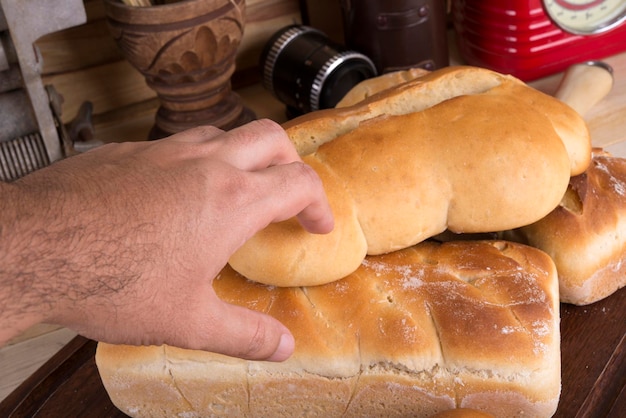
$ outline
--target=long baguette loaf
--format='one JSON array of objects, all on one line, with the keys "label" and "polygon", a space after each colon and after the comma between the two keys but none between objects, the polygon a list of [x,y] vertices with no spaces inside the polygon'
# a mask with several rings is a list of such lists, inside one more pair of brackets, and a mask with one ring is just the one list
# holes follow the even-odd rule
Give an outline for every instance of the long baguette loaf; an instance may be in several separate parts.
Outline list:
[{"label": "long baguette loaf", "polygon": [[440,244],[428,241],[411,248],[380,256],[371,256],[349,277],[326,285],[304,288],[278,288],[250,282],[226,267],[213,284],[219,296],[226,301],[268,313],[283,322],[293,333],[297,344],[294,356],[282,363],[247,361],[210,353],[166,347],[136,347],[99,344],[95,359],[105,387],[114,404],[130,416],[319,417],[426,417],[455,407],[480,410],[498,417],[549,417],[555,412],[560,394],[560,348],[558,286],[554,262],[544,253],[528,246],[500,241],[453,242]]},{"label": "long baguette loaf", "polygon": [[590,139],[585,123],[579,115],[564,104],[529,87],[516,79],[478,68],[458,67],[437,71],[369,97],[362,103],[347,108],[316,112],[285,128],[302,153],[312,152],[302,158],[321,176],[335,216],[335,231],[326,235],[309,234],[293,219],[268,226],[243,245],[230,259],[230,266],[251,280],[279,286],[317,285],[340,279],[354,271],[366,255],[380,254],[408,247],[448,229],[460,233],[486,232],[517,228],[541,219],[557,206],[566,189],[571,174],[584,171],[590,160]]},{"label": "long baguette loaf", "polygon": [[514,231],[506,231],[502,237],[527,243],[548,253],[555,261],[559,277],[561,301],[581,305],[589,304],[605,298],[626,285],[626,159],[615,157],[599,149],[595,149],[590,167],[582,174],[571,179],[568,189],[560,205],[546,217],[533,224]]},{"label": "long baguette loaf", "polygon": [[[379,92],[371,95],[367,93],[368,87],[347,94],[346,102],[352,105],[333,109],[326,109],[310,113],[288,121],[283,126],[301,155],[307,155],[314,152],[320,146],[354,129],[364,121],[382,116],[401,115],[419,112],[459,96],[483,94],[496,88],[496,94],[512,94],[521,106],[528,105],[549,119],[553,130],[559,135],[566,147],[571,163],[571,176],[583,173],[590,161],[590,139],[586,123],[576,111],[561,101],[528,86],[518,79],[482,68],[462,66],[453,66],[420,75],[421,71],[409,71],[397,73],[392,77],[385,75],[364,81],[375,85],[371,88]],[[507,124],[505,110],[490,116]],[[505,89],[497,90],[501,85],[509,86]],[[360,102],[357,97],[351,95],[364,97]]]}]

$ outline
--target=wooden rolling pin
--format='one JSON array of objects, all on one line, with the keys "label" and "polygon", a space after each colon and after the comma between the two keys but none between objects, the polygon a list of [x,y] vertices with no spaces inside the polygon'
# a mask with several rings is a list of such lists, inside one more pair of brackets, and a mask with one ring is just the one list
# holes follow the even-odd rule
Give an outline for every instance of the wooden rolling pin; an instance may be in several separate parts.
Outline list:
[{"label": "wooden rolling pin", "polygon": [[584,63],[573,65],[566,70],[554,96],[567,104],[575,110],[581,115],[583,115],[596,104],[606,97],[613,87],[613,69],[606,63],[599,61],[589,61]]}]

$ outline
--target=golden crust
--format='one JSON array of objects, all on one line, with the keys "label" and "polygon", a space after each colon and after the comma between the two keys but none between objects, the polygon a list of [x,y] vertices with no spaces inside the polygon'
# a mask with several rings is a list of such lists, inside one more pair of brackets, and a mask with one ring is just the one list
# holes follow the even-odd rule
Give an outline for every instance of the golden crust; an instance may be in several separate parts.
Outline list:
[{"label": "golden crust", "polygon": [[402,83],[421,77],[430,73],[430,71],[420,68],[411,68],[406,70],[391,72],[375,77],[364,80],[359,83],[355,86],[337,103],[336,107],[340,108],[352,106],[367,99],[371,96],[393,87],[397,86]]},{"label": "golden crust", "polygon": [[[514,93],[517,101],[533,108],[548,118],[554,131],[558,134],[566,147],[571,164],[571,175],[581,174],[587,167],[591,156],[591,141],[588,128],[583,118],[573,109],[565,103],[528,86],[518,79],[482,68],[465,66],[451,66],[420,75],[421,71],[410,70],[396,74],[386,75],[364,81],[365,86],[356,86],[347,94],[346,105],[335,109],[325,109],[300,116],[284,123],[284,128],[301,155],[307,155],[313,152],[323,144],[354,129],[363,121],[386,115],[402,115],[421,111],[458,96],[481,94],[503,84],[515,84],[518,88]],[[506,123],[507,112],[499,112],[492,117],[504,117],[503,123]],[[356,99],[363,96],[361,102]]]},{"label": "golden crust", "polygon": [[516,79],[481,69],[462,67],[437,71],[369,97],[363,104],[304,117],[286,129],[292,139],[318,147],[302,159],[318,171],[335,214],[335,231],[323,236],[308,233],[294,220],[271,225],[246,242],[228,261],[234,269],[251,280],[277,286],[313,286],[337,280],[354,271],[365,255],[382,254],[411,246],[448,229],[458,233],[490,232],[516,228],[536,222],[555,208],[565,192],[571,174],[586,166],[590,157],[589,138],[584,122],[574,111],[558,101],[528,87]]},{"label": "golden crust", "polygon": [[550,416],[556,409],[560,391],[559,314],[556,272],[552,260],[543,252],[523,245],[499,241],[434,243],[429,241],[412,248],[380,256],[369,256],[356,272],[345,279],[321,286],[302,288],[274,288],[251,282],[226,267],[213,284],[218,294],[223,300],[268,313],[282,321],[294,334],[297,352],[284,363],[251,362],[209,353],[166,347],[121,347],[99,344],[96,360],[106,389],[116,405],[131,416],[151,416],[185,414],[204,416],[295,416],[305,409],[320,416],[381,416],[430,416],[444,410],[461,407],[479,409],[497,416]]},{"label": "golden crust", "polygon": [[554,259],[559,276],[561,301],[581,305],[593,303],[610,295],[626,285],[626,202],[626,159],[614,157],[598,149],[594,152],[591,164],[586,172],[571,179],[567,192],[560,205],[546,217],[533,224],[503,235],[507,238],[525,242],[546,252]]},{"label": "golden crust", "polygon": [[[383,89],[350,106],[332,109],[326,109],[306,114],[286,122],[283,126],[300,154],[307,155],[313,152],[322,145],[354,129],[363,121],[386,115],[400,115],[421,111],[452,98],[462,95],[469,95],[482,93],[500,84],[504,76],[494,72],[474,67],[447,67],[389,88]],[[510,77],[511,82],[521,82]]]},{"label": "golden crust", "polygon": [[346,198],[347,192],[343,183],[328,167],[313,159],[309,164],[321,176],[327,196],[337,196],[329,201],[336,220],[333,232],[329,234],[311,234],[302,228],[295,218],[282,222],[271,224],[251,238],[242,249],[236,252],[229,261],[242,274],[258,282],[286,287],[311,284],[317,284],[320,278],[327,277],[335,279],[347,276],[358,266],[367,253],[367,241],[358,220],[357,209],[352,199]]}]

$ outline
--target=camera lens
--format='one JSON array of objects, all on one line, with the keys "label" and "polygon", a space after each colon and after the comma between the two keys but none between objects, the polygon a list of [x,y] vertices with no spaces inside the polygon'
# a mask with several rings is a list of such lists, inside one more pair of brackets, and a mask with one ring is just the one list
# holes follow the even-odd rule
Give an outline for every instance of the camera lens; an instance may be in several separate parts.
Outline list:
[{"label": "camera lens", "polygon": [[265,46],[261,58],[261,66],[263,73],[263,86],[287,106],[289,116],[295,116],[317,110],[334,107],[352,87],[364,80],[377,75],[376,68],[372,61],[365,55],[348,49],[329,40],[323,32],[304,25],[290,25],[276,32]]}]

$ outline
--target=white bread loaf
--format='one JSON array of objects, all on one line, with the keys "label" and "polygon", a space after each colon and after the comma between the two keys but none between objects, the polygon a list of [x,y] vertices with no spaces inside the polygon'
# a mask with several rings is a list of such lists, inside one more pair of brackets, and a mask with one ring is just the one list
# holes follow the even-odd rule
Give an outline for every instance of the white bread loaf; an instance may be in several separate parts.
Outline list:
[{"label": "white bread loaf", "polygon": [[136,347],[99,344],[95,359],[105,388],[114,404],[129,416],[242,417],[425,417],[454,408],[476,409],[499,417],[549,417],[555,412],[560,394],[560,347],[558,287],[554,262],[544,253],[528,246],[500,241],[453,242],[442,244],[428,241],[411,248],[380,256],[371,256],[349,277],[326,285],[304,288],[278,288],[250,282],[226,267],[213,284],[218,295],[226,301],[267,313],[282,321],[295,336],[296,352],[284,363],[247,361],[205,352],[184,350],[167,346]]},{"label": "white bread loaf", "polygon": [[561,301],[578,305],[586,305],[605,298],[626,285],[626,159],[615,157],[597,148],[593,154],[592,162],[586,172],[571,179],[568,189],[560,205],[546,217],[535,223],[515,231],[508,231],[503,234],[505,238],[527,243],[548,253],[555,261],[559,277]]},{"label": "white bread loaf", "polygon": [[359,104],[345,108],[315,112],[293,121],[285,129],[304,155],[303,160],[312,166],[321,177],[335,216],[335,230],[327,235],[309,234],[293,219],[270,225],[244,244],[228,261],[234,269],[251,280],[278,286],[319,285],[342,278],[354,271],[366,255],[382,254],[411,246],[448,229],[457,233],[477,233],[517,228],[541,219],[557,206],[567,187],[570,175],[584,171],[590,160],[590,139],[585,123],[579,115],[566,105],[527,86],[517,79],[479,68],[455,67],[433,72],[371,96]]},{"label": "white bread loaf", "polygon": [[361,102],[373,95],[408,81],[421,77],[430,73],[430,71],[420,68],[410,68],[410,69],[386,73],[376,77],[366,79],[360,82],[351,89],[348,92],[337,104],[335,107],[338,108],[348,107]]},{"label": "white bread loaf", "polygon": [[[384,116],[401,115],[419,112],[459,96],[480,94],[488,92],[502,85],[514,85],[494,92],[498,94],[512,94],[521,106],[528,105],[549,119],[553,130],[559,135],[566,147],[571,161],[571,175],[581,174],[589,164],[591,146],[587,125],[580,115],[568,105],[527,85],[517,78],[482,68],[463,66],[451,66],[421,75],[422,71],[409,70],[365,80],[346,95],[346,102],[349,106],[312,112],[293,119],[282,124],[301,156],[312,153],[320,146],[354,129],[364,121]],[[506,112],[502,111],[490,116],[507,124]]]}]

